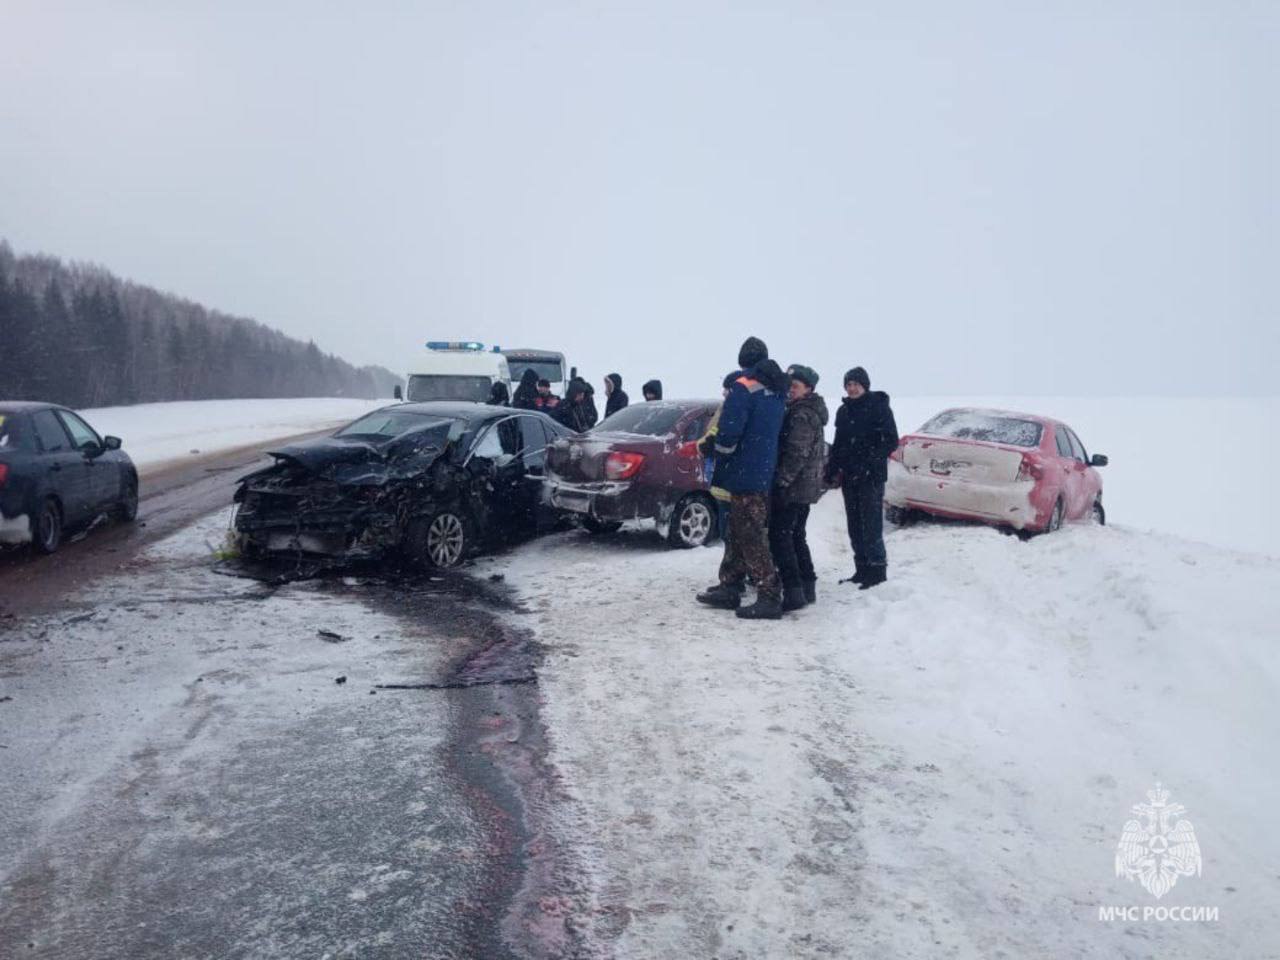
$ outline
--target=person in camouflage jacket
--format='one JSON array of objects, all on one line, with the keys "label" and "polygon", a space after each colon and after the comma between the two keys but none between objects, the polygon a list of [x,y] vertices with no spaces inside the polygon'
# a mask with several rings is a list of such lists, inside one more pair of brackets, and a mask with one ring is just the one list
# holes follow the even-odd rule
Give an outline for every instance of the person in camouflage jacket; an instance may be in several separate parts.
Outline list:
[{"label": "person in camouflage jacket", "polygon": [[830,418],[824,399],[814,391],[819,375],[808,366],[794,365],[787,369],[791,384],[784,421],[779,436],[779,450],[773,485],[769,526],[770,549],[784,588],[782,610],[790,611],[816,601],[816,574],[807,541],[807,522],[811,505],[817,502],[825,490],[824,474],[826,451],[824,428]]}]

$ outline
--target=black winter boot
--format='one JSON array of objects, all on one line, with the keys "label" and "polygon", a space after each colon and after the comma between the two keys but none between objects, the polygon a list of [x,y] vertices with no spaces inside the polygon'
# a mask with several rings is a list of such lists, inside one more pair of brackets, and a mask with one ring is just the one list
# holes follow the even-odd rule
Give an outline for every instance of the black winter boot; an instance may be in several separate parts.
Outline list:
[{"label": "black winter boot", "polygon": [[855,562],[855,570],[854,574],[847,578],[840,580],[839,583],[847,583],[862,584],[866,578],[867,572],[865,568]]},{"label": "black winter boot", "polygon": [[789,612],[800,609],[807,605],[807,601],[803,587],[785,588],[781,608],[782,612]]},{"label": "black winter boot", "polygon": [[887,581],[887,565],[882,565],[867,566],[862,580],[859,586],[859,590],[866,590],[883,583]]},{"label": "black winter boot", "polygon": [[802,587],[806,603],[811,604],[816,603],[816,580],[810,580],[804,582]]},{"label": "black winter boot", "polygon": [[756,601],[751,605],[737,609],[736,614],[739,618],[748,619],[768,619],[775,620],[781,618],[783,610],[781,602],[778,598],[758,595]]},{"label": "black winter boot", "polygon": [[743,584],[717,584],[696,595],[696,599],[702,603],[718,609],[735,610],[740,606],[744,588]]}]

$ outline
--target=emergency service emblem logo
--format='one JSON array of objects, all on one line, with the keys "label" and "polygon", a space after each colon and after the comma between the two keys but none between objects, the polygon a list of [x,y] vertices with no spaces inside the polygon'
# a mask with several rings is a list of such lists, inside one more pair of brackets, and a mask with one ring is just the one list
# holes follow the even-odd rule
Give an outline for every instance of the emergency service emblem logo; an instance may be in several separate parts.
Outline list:
[{"label": "emergency service emblem logo", "polygon": [[1158,782],[1152,790],[1147,791],[1148,802],[1136,804],[1131,808],[1136,817],[1125,822],[1115,857],[1115,876],[1137,881],[1158,900],[1173,888],[1179,877],[1201,875],[1202,857],[1193,827],[1187,819],[1175,819],[1186,811],[1181,804],[1169,802],[1171,793]]}]

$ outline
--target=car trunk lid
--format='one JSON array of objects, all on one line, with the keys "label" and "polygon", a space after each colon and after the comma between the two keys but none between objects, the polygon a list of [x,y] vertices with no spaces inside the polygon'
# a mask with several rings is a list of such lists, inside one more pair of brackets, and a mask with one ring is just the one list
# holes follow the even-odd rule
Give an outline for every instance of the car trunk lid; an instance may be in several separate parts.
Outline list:
[{"label": "car trunk lid", "polygon": [[647,456],[656,456],[664,451],[667,443],[666,438],[616,433],[594,433],[560,440],[548,448],[547,468],[550,474],[572,483],[592,482],[606,480],[606,464],[610,453],[638,453]]},{"label": "car trunk lid", "polygon": [[932,437],[925,435],[913,435],[905,438],[901,450],[903,466],[910,472],[945,479],[979,483],[1011,483],[1017,480],[1023,461],[1023,451],[989,443]]}]

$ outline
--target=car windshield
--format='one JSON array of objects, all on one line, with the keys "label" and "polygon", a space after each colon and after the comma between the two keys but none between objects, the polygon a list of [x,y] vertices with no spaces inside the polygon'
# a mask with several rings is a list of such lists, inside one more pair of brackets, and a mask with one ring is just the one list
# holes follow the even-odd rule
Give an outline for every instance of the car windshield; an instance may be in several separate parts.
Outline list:
[{"label": "car windshield", "polygon": [[649,402],[631,405],[600,422],[591,432],[614,432],[654,436],[666,436],[673,433],[678,422],[686,410],[680,405]]},{"label": "car windshield", "polygon": [[508,359],[510,373],[513,383],[519,383],[526,370],[533,370],[539,379],[545,379],[554,384],[560,382],[563,376],[561,362],[556,360],[514,360]]},{"label": "car windshield", "polygon": [[390,439],[402,436],[410,432],[446,424],[450,424],[450,438],[456,438],[465,428],[466,422],[391,408],[374,412],[361,418],[338,431],[334,436],[345,437],[366,437],[382,439]]},{"label": "car windshield", "polygon": [[488,376],[461,375],[411,375],[408,380],[406,399],[411,402],[438,400],[455,400],[483,402],[489,398],[492,382]]},{"label": "car windshield", "polygon": [[967,409],[945,411],[928,421],[918,432],[932,436],[971,440],[1027,447],[1039,446],[1043,427],[1035,421]]}]

